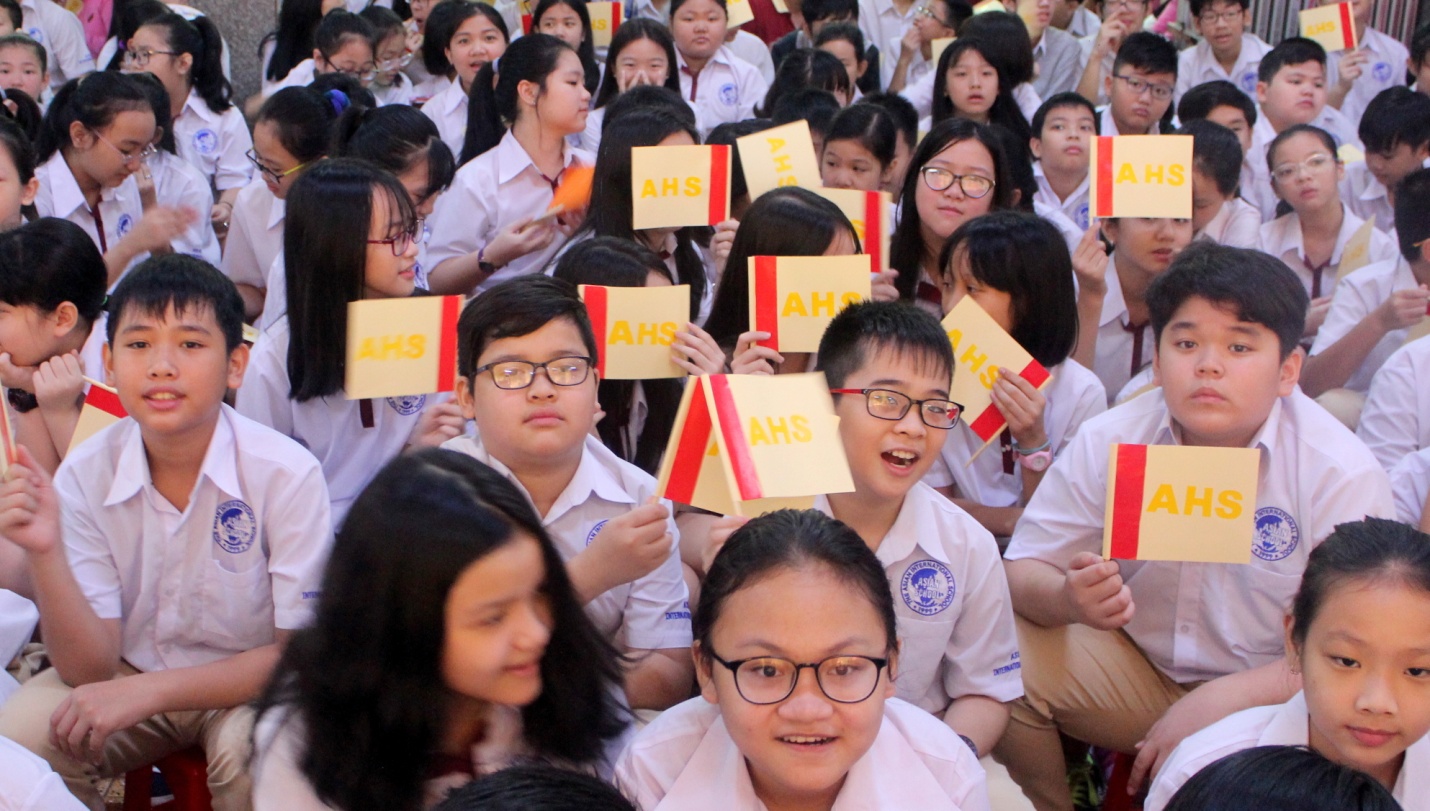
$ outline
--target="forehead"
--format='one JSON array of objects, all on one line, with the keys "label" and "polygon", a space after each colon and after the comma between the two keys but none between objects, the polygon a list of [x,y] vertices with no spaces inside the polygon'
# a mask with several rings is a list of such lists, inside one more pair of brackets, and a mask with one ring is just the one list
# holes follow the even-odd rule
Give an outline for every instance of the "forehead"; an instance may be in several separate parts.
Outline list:
[{"label": "forehead", "polygon": [[574,351],[580,354],[585,352],[586,346],[581,332],[572,317],[563,315],[549,321],[536,330],[525,334],[500,337],[490,337],[490,331],[478,359],[481,364],[497,358],[545,361],[548,357],[535,357],[554,351],[561,352]]},{"label": "forehead", "polygon": [[190,302],[177,309],[173,301],[164,303],[162,311],[145,303],[129,301],[117,315],[116,330],[175,328],[182,326],[196,326],[218,332],[217,318],[212,305],[207,302]]},{"label": "forehead", "polygon": [[951,166],[970,165],[991,170],[993,160],[991,152],[980,141],[969,138],[950,144],[929,160],[929,164]]},{"label": "forehead", "polygon": [[1228,122],[1243,125],[1247,125],[1247,118],[1245,112],[1240,108],[1230,105],[1218,105],[1208,112],[1207,119],[1215,123],[1227,124]]},{"label": "forehead", "polygon": [[16,44],[0,46],[0,60],[15,62],[26,62],[38,65],[39,61],[39,57],[32,48],[26,45]]},{"label": "forehead", "polygon": [[1308,78],[1322,78],[1325,74],[1325,66],[1320,62],[1313,60],[1299,63],[1283,65],[1273,76],[1273,82],[1277,80],[1298,80]]},{"label": "forehead", "polygon": [[862,363],[850,373],[849,380],[895,380],[905,382],[912,387],[946,389],[953,371],[946,364],[946,360],[931,348],[895,344],[874,339],[867,339],[861,342]]},{"label": "forehead", "polygon": [[1095,122],[1095,117],[1092,111],[1080,105],[1064,105],[1050,109],[1045,118],[1045,123],[1057,121],[1062,122]]},{"label": "forehead", "polygon": [[1236,304],[1229,302],[1215,302],[1201,296],[1194,295],[1189,297],[1177,307],[1168,323],[1168,330],[1187,329],[1221,329],[1234,328],[1238,331],[1265,337],[1274,337],[1272,331],[1265,325],[1259,322],[1245,320]]},{"label": "forehead", "polygon": [[481,35],[489,33],[499,33],[495,25],[481,13],[476,13],[461,23],[454,32],[453,36],[462,35]]}]

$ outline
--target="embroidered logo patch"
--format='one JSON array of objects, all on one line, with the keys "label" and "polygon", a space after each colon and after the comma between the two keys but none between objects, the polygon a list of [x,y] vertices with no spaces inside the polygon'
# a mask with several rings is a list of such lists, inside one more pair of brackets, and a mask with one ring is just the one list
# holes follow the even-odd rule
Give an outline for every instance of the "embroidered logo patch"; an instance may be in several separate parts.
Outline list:
[{"label": "embroidered logo patch", "polygon": [[954,578],[950,570],[940,562],[924,559],[911,564],[905,572],[900,582],[900,590],[903,600],[910,609],[924,616],[930,616],[946,610],[952,603],[956,590]]},{"label": "embroidered logo patch", "polygon": [[134,225],[134,220],[132,216],[128,214],[122,214],[119,218],[116,226],[118,235],[122,237],[128,234],[132,229]]},{"label": "embroidered logo patch", "polygon": [[1299,529],[1293,517],[1283,510],[1273,507],[1264,507],[1256,511],[1255,518],[1255,533],[1252,550],[1256,557],[1266,561],[1276,561],[1284,559],[1295,550],[1299,542]]},{"label": "embroidered logo patch", "polygon": [[38,27],[27,28],[25,33],[32,39],[39,43],[43,43],[45,40],[44,33],[42,29]]},{"label": "embroidered logo patch", "polygon": [[208,155],[213,153],[218,147],[218,135],[211,129],[206,128],[200,130],[193,135],[193,144],[196,150],[201,154]]},{"label": "embroidered logo patch", "polygon": [[739,94],[738,87],[732,83],[728,83],[720,87],[718,94],[722,103],[732,106],[738,105],[739,101]]},{"label": "embroidered logo patch", "polygon": [[595,524],[589,532],[585,540],[585,546],[589,546],[608,522],[609,519],[603,519]]},{"label": "embroidered logo patch", "polygon": [[241,500],[232,500],[220,504],[216,511],[213,533],[213,540],[225,551],[234,554],[245,552],[252,547],[256,539],[257,527],[255,516],[250,507]]},{"label": "embroidered logo patch", "polygon": [[416,414],[423,410],[426,400],[426,395],[411,395],[399,397],[386,397],[387,402],[391,408],[399,414],[405,416]]},{"label": "embroidered logo patch", "polygon": [[1076,222],[1079,228],[1086,230],[1089,226],[1090,204],[1085,202],[1080,205],[1076,211]]},{"label": "embroidered logo patch", "polygon": [[1258,71],[1249,71],[1242,75],[1240,83],[1242,91],[1250,95],[1255,95],[1258,78]]}]

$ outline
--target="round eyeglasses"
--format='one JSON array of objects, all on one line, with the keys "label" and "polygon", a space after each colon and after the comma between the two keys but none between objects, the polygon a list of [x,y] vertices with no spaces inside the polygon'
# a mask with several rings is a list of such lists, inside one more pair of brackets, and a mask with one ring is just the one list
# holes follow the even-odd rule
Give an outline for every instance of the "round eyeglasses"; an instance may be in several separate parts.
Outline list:
[{"label": "round eyeglasses", "polygon": [[824,695],[836,703],[855,704],[867,700],[877,688],[881,671],[888,665],[888,659],[855,655],[835,655],[813,663],[798,663],[780,657],[756,657],[732,661],[725,660],[712,652],[710,657],[732,672],[737,691],[746,702],[758,705],[768,705],[782,702],[794,692],[801,671],[808,668],[814,671],[817,683]]},{"label": "round eyeglasses", "polygon": [[972,198],[980,198],[992,191],[995,185],[995,180],[978,175],[959,175],[939,166],[925,166],[920,171],[925,184],[934,191],[945,191],[957,183],[965,196]]},{"label": "round eyeglasses", "polygon": [[954,401],[943,399],[915,400],[900,392],[884,389],[850,389],[838,388],[829,390],[834,394],[861,394],[865,396],[867,412],[875,418],[892,421],[902,420],[913,406],[918,405],[921,421],[929,427],[946,431],[954,427],[962,411],[962,406]]}]

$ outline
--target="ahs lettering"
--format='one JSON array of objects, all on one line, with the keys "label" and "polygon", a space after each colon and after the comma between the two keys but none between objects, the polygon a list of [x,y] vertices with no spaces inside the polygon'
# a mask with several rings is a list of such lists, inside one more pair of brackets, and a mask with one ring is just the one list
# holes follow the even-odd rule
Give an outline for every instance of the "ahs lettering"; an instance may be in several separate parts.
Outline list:
[{"label": "ahs lettering", "polygon": [[1171,515],[1193,515],[1199,512],[1204,517],[1215,517],[1225,519],[1237,519],[1243,512],[1243,497],[1240,492],[1233,490],[1216,491],[1210,487],[1187,486],[1185,497],[1179,504],[1173,485],[1163,484],[1158,486],[1147,506],[1146,512],[1150,513],[1164,511]]},{"label": "ahs lettering", "polygon": [[752,447],[763,444],[771,445],[780,444],[805,443],[810,442],[813,438],[807,417],[800,415],[794,415],[789,417],[751,417],[749,421],[749,442]]},{"label": "ahs lettering", "polygon": [[781,311],[781,317],[800,316],[804,317],[815,316],[833,316],[844,307],[861,299],[860,294],[850,291],[838,296],[837,303],[835,290],[825,292],[811,292],[807,300],[798,293],[792,292],[787,295]]},{"label": "ahs lettering", "polygon": [[959,347],[963,340],[962,331],[954,329],[947,333],[954,350],[958,365],[975,374],[980,383],[987,389],[991,390],[994,383],[998,377],[997,367],[989,362],[988,355],[980,351],[977,345],[970,342],[967,346]]},{"label": "ahs lettering", "polygon": [[688,176],[683,178],[677,177],[667,177],[659,180],[653,179],[646,180],[642,187],[640,199],[683,196],[692,197],[699,197],[703,192],[702,178],[698,176]]},{"label": "ahs lettering", "polygon": [[668,346],[672,344],[677,330],[677,324],[673,322],[636,322],[634,329],[630,320],[617,320],[612,324],[607,341],[608,345],[635,345],[646,344]]},{"label": "ahs lettering", "polygon": [[371,360],[378,361],[416,359],[424,356],[426,336],[419,334],[399,334],[362,339],[356,360]]}]

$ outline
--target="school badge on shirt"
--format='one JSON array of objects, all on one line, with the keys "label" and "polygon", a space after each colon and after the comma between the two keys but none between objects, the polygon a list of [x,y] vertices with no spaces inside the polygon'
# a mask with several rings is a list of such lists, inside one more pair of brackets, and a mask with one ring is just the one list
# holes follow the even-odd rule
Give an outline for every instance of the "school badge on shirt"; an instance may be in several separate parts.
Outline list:
[{"label": "school badge on shirt", "polygon": [[1269,562],[1282,560],[1288,556],[1297,548],[1299,541],[1299,528],[1293,517],[1283,510],[1273,507],[1262,507],[1255,512],[1255,531],[1252,550],[1256,557]]},{"label": "school badge on shirt", "polygon": [[201,154],[207,155],[212,153],[218,148],[218,136],[212,129],[204,128],[195,133],[193,137],[193,143],[196,150]]},{"label": "school badge on shirt", "polygon": [[924,616],[932,616],[945,610],[952,604],[956,591],[955,580],[950,570],[940,562],[926,559],[911,564],[905,572],[900,583],[900,592],[903,600],[910,609]]},{"label": "school badge on shirt", "polygon": [[240,500],[230,500],[219,505],[216,511],[213,533],[213,539],[222,549],[232,554],[239,554],[251,549],[256,539],[257,529],[256,519],[252,510],[246,503]]}]

